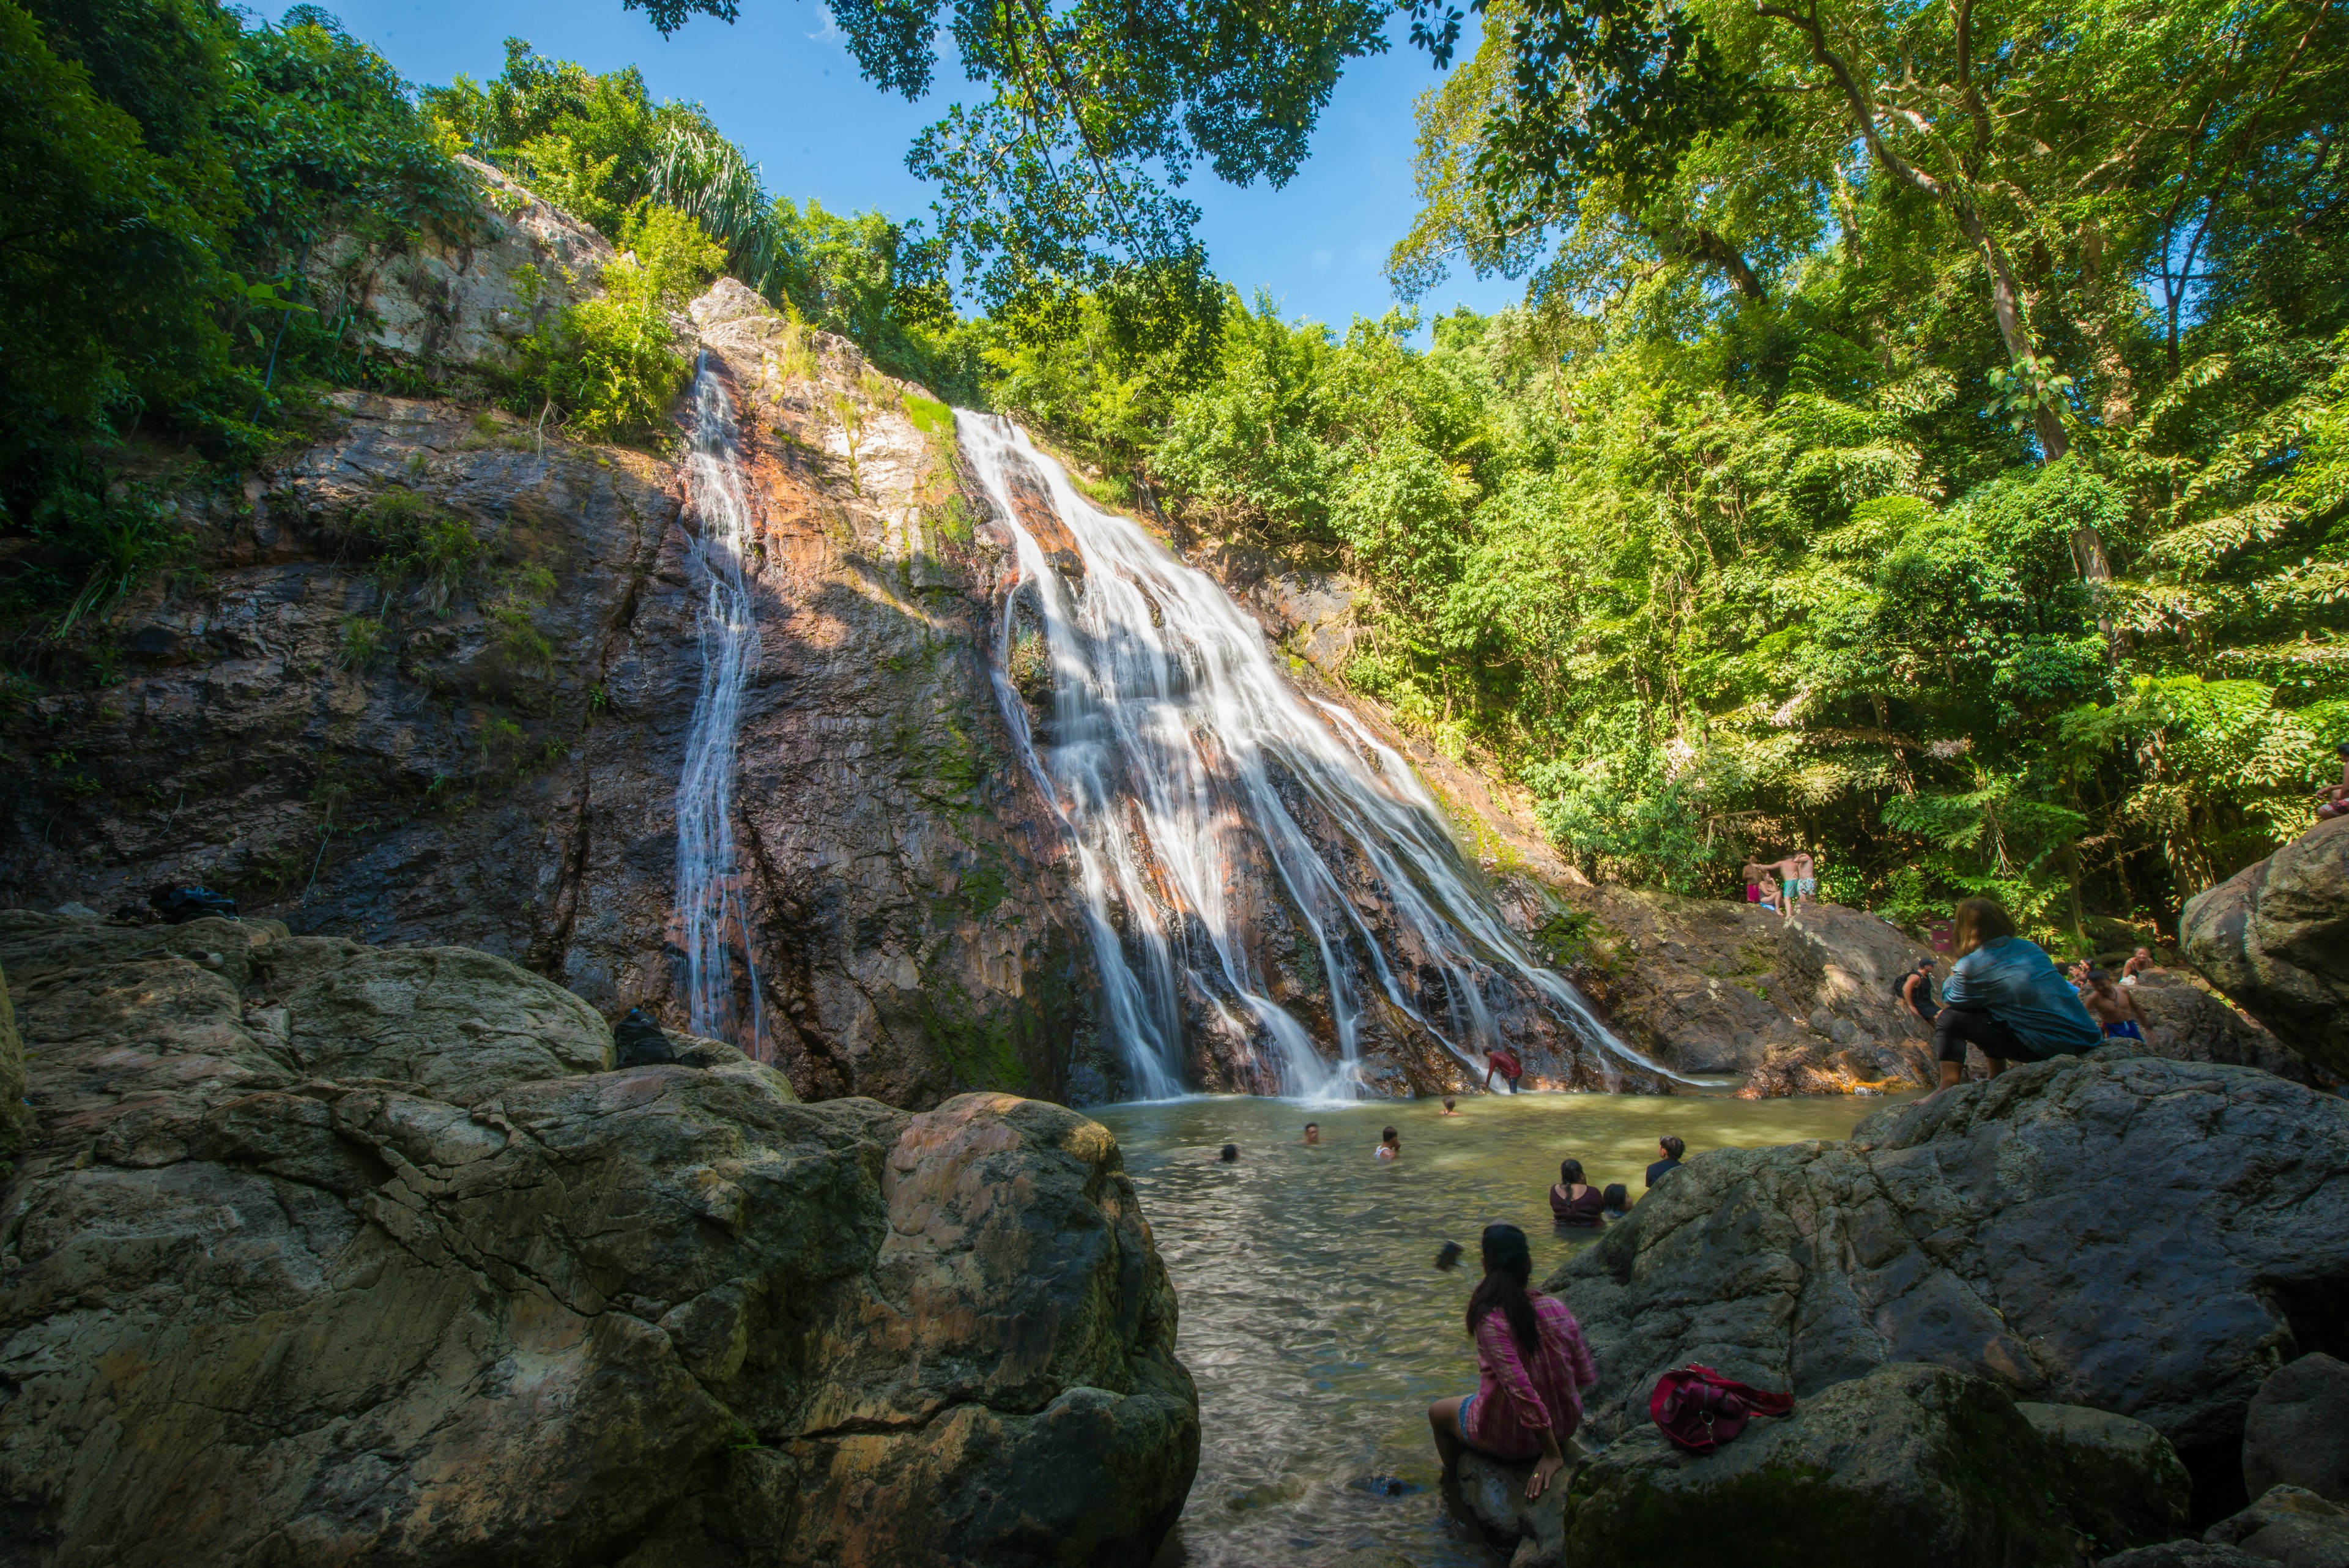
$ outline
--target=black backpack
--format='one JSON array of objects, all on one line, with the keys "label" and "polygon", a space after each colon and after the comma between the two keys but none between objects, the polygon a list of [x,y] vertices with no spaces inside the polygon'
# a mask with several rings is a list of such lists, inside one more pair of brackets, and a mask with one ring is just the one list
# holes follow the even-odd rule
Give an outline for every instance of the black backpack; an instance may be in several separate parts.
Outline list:
[{"label": "black backpack", "polygon": [[674,1064],[677,1060],[676,1053],[667,1034],[653,1019],[639,1007],[632,1008],[615,1029],[618,1066],[623,1067]]},{"label": "black backpack", "polygon": [[151,894],[149,902],[164,922],[175,925],[207,917],[234,919],[238,919],[238,905],[234,898],[201,887],[168,887]]}]

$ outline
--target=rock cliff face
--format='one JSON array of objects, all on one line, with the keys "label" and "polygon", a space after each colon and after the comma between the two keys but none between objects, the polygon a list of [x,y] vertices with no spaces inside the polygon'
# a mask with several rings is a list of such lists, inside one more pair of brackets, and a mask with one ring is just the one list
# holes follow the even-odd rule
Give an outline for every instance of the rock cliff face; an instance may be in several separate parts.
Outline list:
[{"label": "rock cliff face", "polygon": [[2272,1031],[2283,1044],[2334,1075],[2349,1075],[2349,818],[2327,822],[2188,903],[2180,921],[2181,947],[2187,958],[2217,987]]},{"label": "rock cliff face", "polygon": [[138,929],[14,912],[0,916],[0,952],[25,1034],[38,1127],[10,1188],[0,1251],[0,1484],[12,1521],[0,1562],[30,1564],[601,1563],[651,1568],[736,1564],[1081,1564],[1146,1560],[1178,1512],[1197,1458],[1196,1397],[1174,1354],[1174,1299],[1108,1133],[1069,1110],[1003,1096],[964,1096],[920,1116],[857,1097],[803,1106],[774,1070],[713,1045],[694,1054],[718,1064],[609,1070],[611,1034],[575,996],[498,958],[460,949],[386,950],[220,920]]},{"label": "rock cliff face", "polygon": [[1571,973],[1606,1008],[1616,1026],[1665,1065],[1692,1075],[1740,1078],[1744,1096],[1896,1091],[1932,1083],[1934,1071],[1929,1030],[1893,993],[1894,981],[1918,960],[1934,956],[1878,917],[1833,905],[1806,904],[1791,920],[1751,906],[1604,886],[1565,889],[1565,901],[1588,918],[1585,955]]},{"label": "rock cliff face", "polygon": [[[480,234],[397,256],[326,245],[317,274],[381,317],[380,344],[450,398],[337,395],[318,440],[253,476],[239,493],[181,495],[191,556],[121,611],[93,679],[0,713],[0,761],[27,783],[0,831],[0,903],[112,909],[167,881],[203,881],[295,931],[482,949],[560,981],[607,1018],[636,1004],[683,1028],[688,940],[678,920],[678,786],[702,674],[695,611],[704,598],[680,431],[658,454],[576,443],[476,401],[545,314],[594,288],[611,251],[595,234],[487,170]],[[678,327],[738,410],[757,638],[737,734],[731,813],[737,1039],[771,1055],[810,1098],[864,1094],[916,1108],[978,1086],[1089,1104],[1126,1091],[1123,1054],[1104,1034],[1094,961],[1061,825],[1019,756],[997,699],[998,632],[1019,578],[1009,534],[970,483],[947,410],[873,369],[846,341],[794,327],[735,283],[720,282]],[[1460,1086],[1470,1073],[1375,986],[1365,1014],[1365,1078],[1382,1093]],[[1493,1002],[1539,1084],[1596,1086],[1604,1073],[1522,985]],[[1313,1010],[1323,970],[1265,898],[1262,967],[1333,1055],[1336,1024]],[[1266,1043],[1225,1038],[1225,1010],[1195,998],[1193,1082],[1249,1090]],[[1343,593],[1298,577],[1266,602],[1307,617],[1313,649],[1340,649]],[[1363,863],[1338,867],[1361,928],[1391,935],[1394,911]],[[1423,1010],[1454,1006],[1444,975],[1398,949],[1397,982]],[[1232,883],[1272,887],[1269,865],[1237,869]]]},{"label": "rock cliff face", "polygon": [[[199,880],[239,893],[248,912],[373,941],[467,943],[554,977],[608,1015],[640,1002],[679,1026],[675,792],[701,671],[681,473],[650,455],[545,438],[525,421],[451,402],[344,394],[330,435],[231,494],[183,498],[201,571],[161,581],[124,612],[113,678],[0,719],[10,771],[32,783],[0,831],[0,901],[110,909],[166,880]],[[1087,1102],[1118,1090],[1115,1054],[1102,1049],[1049,815],[1010,757],[986,667],[993,549],[959,505],[944,411],[875,372],[842,339],[793,332],[740,287],[720,286],[701,313],[719,369],[740,390],[756,516],[759,661],[741,719],[735,831],[751,952],[765,983],[760,1034],[808,1095],[865,1094],[916,1107],[977,1085]],[[429,275],[434,364],[492,371],[511,338],[511,267],[570,255],[585,270],[602,244],[525,206],[480,251],[404,260]]]}]

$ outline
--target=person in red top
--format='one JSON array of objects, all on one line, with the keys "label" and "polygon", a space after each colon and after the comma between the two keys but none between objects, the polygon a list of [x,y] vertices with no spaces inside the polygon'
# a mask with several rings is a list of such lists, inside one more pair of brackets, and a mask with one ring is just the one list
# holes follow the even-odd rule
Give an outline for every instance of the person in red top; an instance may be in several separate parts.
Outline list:
[{"label": "person in red top", "polygon": [[1488,1055],[1488,1064],[1484,1082],[1485,1089],[1490,1090],[1494,1075],[1497,1072],[1508,1085],[1511,1093],[1515,1093],[1523,1073],[1522,1062],[1508,1046],[1495,1046]]},{"label": "person in red top", "polygon": [[1470,1298],[1465,1319],[1477,1348],[1480,1379],[1475,1394],[1437,1401],[1429,1407],[1429,1417],[1443,1469],[1449,1475],[1465,1448],[1507,1460],[1535,1460],[1525,1495],[1537,1499],[1564,1465],[1563,1444],[1578,1428],[1583,1413],[1581,1392],[1598,1382],[1598,1367],[1574,1316],[1562,1301],[1529,1288],[1532,1262],[1526,1234],[1515,1225],[1497,1223],[1485,1227],[1481,1242],[1485,1276]]}]

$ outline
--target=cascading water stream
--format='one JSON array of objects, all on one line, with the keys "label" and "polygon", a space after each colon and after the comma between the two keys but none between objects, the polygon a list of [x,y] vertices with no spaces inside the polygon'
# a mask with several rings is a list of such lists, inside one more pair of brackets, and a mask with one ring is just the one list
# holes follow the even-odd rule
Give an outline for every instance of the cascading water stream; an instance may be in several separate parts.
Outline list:
[{"label": "cascading water stream", "polygon": [[[1228,1026],[1243,1009],[1268,1043],[1282,1093],[1308,1097],[1352,1098],[1362,1085],[1360,1030],[1370,985],[1477,1074],[1498,1039],[1483,988],[1504,971],[1516,976],[1589,1046],[1611,1085],[1614,1057],[1673,1078],[1611,1033],[1568,982],[1537,963],[1472,880],[1432,801],[1404,760],[1335,704],[1302,701],[1268,650],[1261,630],[1209,576],[1185,566],[1136,523],[1089,505],[1059,466],[1007,420],[958,410],[957,438],[1015,540],[1021,583],[1007,601],[994,667],[998,697],[1023,761],[1060,815],[1074,851],[1107,1017],[1143,1098],[1184,1093],[1183,996],[1187,985]],[[1338,1060],[1328,1061],[1301,1021],[1274,1001],[1230,907],[1226,877],[1257,849],[1309,932],[1326,983]],[[1285,780],[1371,868],[1413,959],[1373,929],[1282,791]],[[1030,588],[1052,674],[1050,733],[1037,737],[1012,677],[1019,600]],[[1078,560],[1054,562],[1014,496],[1040,493]],[[1435,1016],[1408,995],[1398,970],[1441,974],[1444,1003]]]},{"label": "cascading water stream", "polygon": [[687,467],[693,528],[688,559],[701,591],[695,621],[703,668],[676,798],[678,837],[676,899],[686,969],[686,998],[693,1033],[730,1041],[755,1057],[764,1057],[758,974],[750,961],[732,833],[732,791],[737,738],[744,690],[758,663],[759,647],[752,597],[742,564],[754,533],[741,471],[734,406],[711,357],[703,355],[695,383],[695,420]]}]

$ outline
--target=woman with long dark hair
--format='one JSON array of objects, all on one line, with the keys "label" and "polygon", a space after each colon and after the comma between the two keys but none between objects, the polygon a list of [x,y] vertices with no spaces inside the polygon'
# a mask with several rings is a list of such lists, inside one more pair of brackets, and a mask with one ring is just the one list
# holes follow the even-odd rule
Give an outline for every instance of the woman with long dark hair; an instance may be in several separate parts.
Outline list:
[{"label": "woman with long dark hair", "polygon": [[1470,1298],[1465,1321],[1478,1350],[1479,1388],[1473,1395],[1437,1401],[1428,1410],[1442,1465],[1448,1475],[1466,1448],[1506,1460],[1536,1462],[1525,1495],[1537,1499],[1564,1464],[1563,1444],[1578,1428],[1582,1415],[1581,1391],[1598,1382],[1598,1369],[1574,1316],[1562,1301],[1529,1287],[1532,1262],[1526,1234],[1514,1224],[1495,1223],[1485,1228],[1481,1241],[1485,1275]]},{"label": "woman with long dark hair", "polygon": [[2102,1043],[2103,1032],[2044,950],[2019,935],[2013,921],[1999,904],[1985,898],[1961,899],[1954,910],[1955,959],[1934,1023],[1941,1090],[1962,1080],[1967,1045],[1980,1047],[1995,1076],[2012,1061],[2034,1062],[2088,1050]]},{"label": "woman with long dark hair", "polygon": [[1549,1202],[1557,1225],[1583,1229],[1597,1228],[1602,1224],[1603,1194],[1599,1189],[1588,1183],[1583,1167],[1578,1160],[1568,1158],[1561,1162],[1559,1182],[1549,1190]]}]

